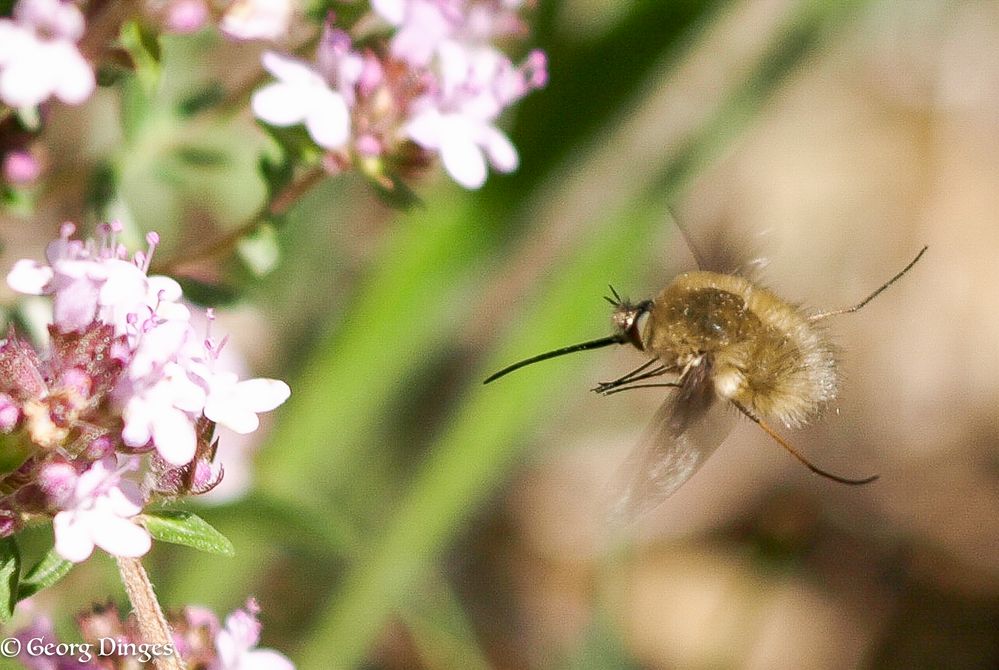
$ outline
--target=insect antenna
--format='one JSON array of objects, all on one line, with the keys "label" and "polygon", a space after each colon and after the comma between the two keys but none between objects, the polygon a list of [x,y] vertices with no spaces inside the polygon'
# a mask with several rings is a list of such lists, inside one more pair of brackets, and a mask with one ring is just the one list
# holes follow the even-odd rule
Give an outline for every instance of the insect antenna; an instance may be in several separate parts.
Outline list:
[{"label": "insect antenna", "polygon": [[740,403],[732,400],[733,405],[744,415],[755,423],[775,441],[812,472],[836,482],[848,485],[862,485],[870,483],[878,479],[880,475],[875,475],[860,479],[853,479],[838,476],[821,469],[813,464],[803,455],[787,442],[773,429]]},{"label": "insect antenna", "polygon": [[899,272],[864,299],[851,307],[815,314],[809,317],[809,321],[817,321],[832,316],[856,312],[865,306],[884,291],[904,276],[921,258],[927,250],[929,246],[924,246],[918,253],[914,259]]},{"label": "insect antenna", "polygon": [[607,301],[612,305],[616,307],[620,306],[622,301],[621,297],[613,286],[609,284],[608,286],[613,296],[613,298],[606,296],[603,298]]},{"label": "insect antenna", "polygon": [[571,353],[599,348],[615,344],[624,344],[626,341],[622,335],[617,334],[610,336],[566,347],[543,353],[518,362],[504,368],[485,379],[483,383],[487,384],[507,374],[525,366],[541,361]]}]

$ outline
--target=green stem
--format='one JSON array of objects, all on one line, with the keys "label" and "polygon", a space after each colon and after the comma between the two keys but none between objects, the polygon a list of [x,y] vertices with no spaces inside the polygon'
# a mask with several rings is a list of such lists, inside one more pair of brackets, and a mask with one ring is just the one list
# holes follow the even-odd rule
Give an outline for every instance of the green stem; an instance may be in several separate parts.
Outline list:
[{"label": "green stem", "polygon": [[280,191],[269,203],[265,205],[245,223],[195,252],[178,256],[168,260],[162,264],[154,264],[151,272],[157,274],[171,274],[179,268],[207,260],[214,259],[231,252],[242,238],[252,233],[266,220],[285,214],[302,197],[327,174],[321,167],[317,166],[310,169],[299,178]]}]

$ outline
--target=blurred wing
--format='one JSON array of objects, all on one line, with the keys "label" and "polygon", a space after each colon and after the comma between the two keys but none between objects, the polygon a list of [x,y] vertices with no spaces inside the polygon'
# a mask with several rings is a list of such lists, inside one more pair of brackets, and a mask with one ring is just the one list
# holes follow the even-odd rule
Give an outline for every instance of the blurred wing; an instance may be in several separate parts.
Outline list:
[{"label": "blurred wing", "polygon": [[647,432],[623,465],[619,478],[617,502],[613,509],[613,518],[622,522],[628,522],[657,506],[688,480],[729,434],[737,415],[711,392],[691,395],[682,387],[668,398],[657,412]]}]

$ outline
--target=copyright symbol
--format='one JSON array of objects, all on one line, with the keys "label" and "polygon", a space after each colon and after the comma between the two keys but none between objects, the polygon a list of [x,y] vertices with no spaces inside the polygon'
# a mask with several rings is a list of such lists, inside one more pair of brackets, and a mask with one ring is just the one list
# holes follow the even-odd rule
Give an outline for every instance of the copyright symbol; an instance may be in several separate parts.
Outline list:
[{"label": "copyright symbol", "polygon": [[21,641],[17,638],[4,638],[0,643],[0,656],[8,658],[13,658],[19,655],[21,648]]}]

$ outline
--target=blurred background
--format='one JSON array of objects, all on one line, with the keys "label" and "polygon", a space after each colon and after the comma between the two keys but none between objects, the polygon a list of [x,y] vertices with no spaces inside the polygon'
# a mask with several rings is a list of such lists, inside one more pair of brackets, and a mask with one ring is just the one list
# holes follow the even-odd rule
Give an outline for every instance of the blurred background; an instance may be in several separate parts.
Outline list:
[{"label": "blurred background", "polygon": [[[228,612],[253,594],[261,602],[264,643],[289,655],[302,668],[999,668],[999,308],[999,224],[999,4],[982,0],[891,2],[880,0],[563,0],[538,3],[531,44],[549,52],[551,83],[521,103],[507,125],[521,154],[521,169],[471,194],[434,175],[411,185],[423,202],[404,213],[384,205],[362,178],[349,173],[319,183],[276,225],[243,244],[240,257],[179,267],[193,296],[227,297],[218,325],[255,374],[287,379],[294,393],[256,449],[248,493],[191,506],[235,542],[232,560],[159,544],[145,561],[166,608],[198,603]],[[848,476],[882,475],[868,487],[847,487],[813,476],[745,420],[684,488],[621,535],[605,523],[608,484],[664,397],[658,389],[600,398],[588,389],[645,361],[623,346],[540,363],[484,388],[484,376],[522,357],[611,333],[606,284],[635,299],[650,297],[694,263],[673,218],[721,269],[749,268],[783,297],[818,309],[850,305],[899,270],[925,244],[930,251],[906,278],[860,312],[831,322],[844,376],[840,398],[815,425],[785,435],[820,467]],[[23,257],[37,258],[62,221],[102,209],[164,237],[159,260],[179,259],[253,215],[267,198],[256,164],[269,143],[246,112],[184,114],[182,102],[217,79],[233,89],[259,75],[258,49],[201,35],[164,39],[165,88],[144,110],[104,89],[82,109],[54,108],[41,147],[48,175],[32,194],[34,213],[10,205],[0,213],[4,268]],[[74,612],[119,592],[111,560],[101,555],[34,601],[66,628]]]}]

